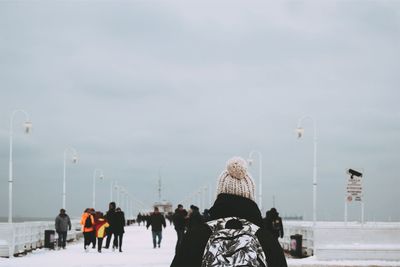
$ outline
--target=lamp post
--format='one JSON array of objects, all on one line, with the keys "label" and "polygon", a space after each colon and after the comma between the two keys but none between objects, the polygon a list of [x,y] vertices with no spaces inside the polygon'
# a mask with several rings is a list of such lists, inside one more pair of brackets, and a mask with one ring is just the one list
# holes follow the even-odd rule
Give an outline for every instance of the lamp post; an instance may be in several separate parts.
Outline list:
[{"label": "lamp post", "polygon": [[64,151],[63,170],[63,188],[62,199],[62,203],[63,209],[66,209],[66,162],[67,152],[71,152],[72,154],[72,163],[75,164],[78,162],[78,155],[76,149],[75,149],[71,147],[67,147]]},{"label": "lamp post", "polygon": [[120,207],[122,211],[126,210],[126,206],[124,205],[126,205],[125,200],[127,198],[125,198],[127,194],[127,192],[125,188],[122,188],[121,193],[121,202]]},{"label": "lamp post", "polygon": [[117,183],[116,181],[114,184],[114,188],[116,191],[116,205],[118,208],[119,204],[120,194],[119,190],[120,192],[120,187]]},{"label": "lamp post", "polygon": [[9,206],[8,223],[12,223],[12,194],[13,186],[12,188],[13,182],[13,160],[12,162],[13,156],[13,125],[14,117],[16,113],[21,112],[25,115],[25,119],[26,119],[24,123],[25,131],[26,134],[29,134],[32,128],[32,124],[29,119],[29,116],[27,112],[21,109],[17,109],[12,112],[10,119],[10,130],[9,134],[10,140],[9,138],[10,143],[9,150],[9,181],[8,179],[9,185]]},{"label": "lamp post", "polygon": [[126,211],[125,213],[128,218],[130,209],[129,204],[129,193],[130,192],[126,191],[126,202],[125,206],[126,205],[125,209]]},{"label": "lamp post", "polygon": [[251,167],[253,160],[253,154],[256,153],[258,154],[259,164],[259,202],[258,204],[261,212],[262,214],[262,156],[261,152],[253,150],[249,153],[249,157],[248,162]]},{"label": "lamp post", "polygon": [[113,196],[114,186],[113,184],[114,182],[115,181],[111,180],[110,185],[110,202],[114,201],[113,200]]},{"label": "lamp post", "polygon": [[314,130],[313,137],[313,226],[315,226],[317,218],[316,219],[317,199],[317,137],[316,122],[312,117],[308,116],[304,116],[299,119],[298,124],[296,130],[297,136],[299,139],[303,137],[304,133],[304,128],[301,127],[303,120],[308,119],[312,120]]},{"label": "lamp post", "polygon": [[96,173],[99,172],[99,178],[102,179],[104,178],[104,175],[102,169],[95,169],[93,175],[93,195],[92,206],[95,210],[95,203],[96,196],[95,194],[96,188],[95,184],[96,186]]}]

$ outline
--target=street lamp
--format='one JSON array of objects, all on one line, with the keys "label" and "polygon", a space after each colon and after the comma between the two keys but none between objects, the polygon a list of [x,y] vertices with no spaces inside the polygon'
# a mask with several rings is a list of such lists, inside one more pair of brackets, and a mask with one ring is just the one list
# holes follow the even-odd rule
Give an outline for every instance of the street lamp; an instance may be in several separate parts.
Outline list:
[{"label": "street lamp", "polygon": [[116,199],[115,203],[116,201],[116,206],[120,205],[119,204],[119,186],[115,180],[114,185],[114,190],[116,190]]},{"label": "street lamp", "polygon": [[110,185],[110,202],[114,201],[113,200],[113,197],[114,185],[113,186],[114,182],[115,181],[111,180]]},{"label": "street lamp", "polygon": [[96,196],[95,194],[96,188],[95,184],[97,183],[95,183],[96,177],[96,173],[99,172],[99,179],[103,179],[104,177],[104,175],[102,169],[95,169],[93,175],[93,195],[92,206],[95,210],[95,200]]},{"label": "street lamp", "polygon": [[315,226],[317,218],[316,219],[317,199],[317,148],[317,137],[316,122],[312,117],[308,116],[304,116],[299,119],[296,131],[298,139],[302,138],[304,134],[304,128],[301,127],[302,123],[302,121],[306,119],[310,119],[312,121],[314,130],[313,143],[313,226]]},{"label": "street lamp", "polygon": [[75,149],[71,147],[67,147],[64,151],[63,172],[63,188],[62,199],[62,203],[63,209],[66,209],[66,161],[67,153],[69,152],[72,154],[71,161],[74,165],[75,164],[78,162],[78,155],[76,149]]},{"label": "street lamp", "polygon": [[126,191],[126,198],[125,209],[125,213],[128,218],[129,215],[129,209],[130,211],[129,204],[129,193],[130,192]]},{"label": "street lamp", "polygon": [[248,162],[249,166],[251,166],[253,162],[253,154],[256,153],[258,154],[259,166],[259,201],[258,205],[261,212],[262,214],[262,156],[261,152],[253,150],[249,153],[249,157]]},{"label": "street lamp", "polygon": [[127,191],[125,187],[120,187],[120,194],[121,192],[120,201],[119,207],[120,207],[122,211],[126,210],[125,203],[126,205],[125,200],[125,196],[127,195]]},{"label": "street lamp", "polygon": [[13,186],[12,188],[13,182],[13,163],[12,159],[13,151],[13,125],[14,117],[16,113],[21,112],[25,115],[25,119],[26,119],[23,125],[24,125],[26,135],[27,134],[29,134],[32,128],[32,124],[29,119],[29,116],[27,112],[21,109],[17,109],[12,112],[10,119],[10,133],[9,160],[9,207],[8,222],[12,224],[12,194]]}]

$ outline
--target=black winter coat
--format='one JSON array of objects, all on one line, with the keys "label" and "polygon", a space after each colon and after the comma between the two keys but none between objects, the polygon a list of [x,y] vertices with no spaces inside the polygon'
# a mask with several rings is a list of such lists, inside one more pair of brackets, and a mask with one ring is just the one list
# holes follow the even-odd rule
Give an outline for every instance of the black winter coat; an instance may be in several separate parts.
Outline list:
[{"label": "black winter coat", "polygon": [[160,213],[159,212],[157,213],[152,213],[149,220],[148,219],[147,225],[147,229],[151,224],[152,230],[153,231],[162,231],[162,226],[166,227],[166,224],[164,216]]},{"label": "black winter coat", "polygon": [[198,225],[203,223],[203,219],[198,210],[195,210],[190,214],[188,224],[188,229],[190,229],[196,227]]},{"label": "black winter coat", "polygon": [[109,224],[109,227],[107,228],[107,232],[112,233],[114,232],[114,227],[115,227],[117,223],[116,212],[115,214],[115,209],[112,209],[108,210],[105,216],[106,219]]},{"label": "black winter coat", "polygon": [[[276,239],[272,237],[271,233],[263,228],[261,213],[256,203],[249,199],[238,196],[226,194],[219,194],[213,206],[210,210],[211,220],[228,217],[237,217],[245,219],[261,227],[256,233],[256,235],[264,251],[267,261],[268,267],[287,267],[286,260],[282,248]],[[171,264],[171,267],[200,267],[202,263],[202,259],[205,247],[211,234],[211,229],[204,223],[190,230],[185,234],[182,242]]]},{"label": "black winter coat", "polygon": [[275,238],[279,238],[279,237],[283,238],[284,234],[283,226],[281,217],[278,215],[280,214],[275,211],[268,211],[266,216],[267,217],[263,219],[264,227],[272,233],[272,234]]},{"label": "black winter coat", "polygon": [[115,212],[115,224],[113,226],[113,233],[118,234],[123,234],[124,232],[124,226],[126,225],[125,220],[124,212],[120,211],[119,212]]},{"label": "black winter coat", "polygon": [[184,230],[186,226],[185,219],[185,218],[187,215],[187,211],[183,209],[182,210],[176,209],[174,214],[173,216],[173,220],[174,226],[176,230]]}]

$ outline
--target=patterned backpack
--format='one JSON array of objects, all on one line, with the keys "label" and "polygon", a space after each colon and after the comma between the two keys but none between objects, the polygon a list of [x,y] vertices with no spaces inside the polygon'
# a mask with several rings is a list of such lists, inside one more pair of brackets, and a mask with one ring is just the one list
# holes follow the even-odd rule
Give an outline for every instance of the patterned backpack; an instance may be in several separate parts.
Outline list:
[{"label": "patterned backpack", "polygon": [[255,235],[259,227],[246,220],[235,217],[227,217],[207,222],[207,225],[211,228],[212,233],[206,245],[202,260],[202,267],[230,267],[236,266],[267,267],[266,258],[264,252],[258,239]]}]

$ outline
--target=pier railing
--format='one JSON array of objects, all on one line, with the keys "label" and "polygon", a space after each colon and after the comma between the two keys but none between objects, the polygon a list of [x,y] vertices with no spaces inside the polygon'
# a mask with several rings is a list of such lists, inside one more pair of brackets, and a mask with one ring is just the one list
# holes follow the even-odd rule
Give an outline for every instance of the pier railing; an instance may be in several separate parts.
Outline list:
[{"label": "pier railing", "polygon": [[305,256],[315,255],[318,260],[400,260],[400,222],[367,222],[362,224],[358,222],[317,222],[314,228],[312,222],[302,221],[284,221],[284,237],[279,240],[284,250],[291,251],[291,236],[297,234],[302,235],[302,255]]},{"label": "pier railing", "polygon": [[[35,222],[7,223],[0,223],[0,257],[11,257],[16,254],[25,253],[37,248],[40,248],[44,246],[44,236],[45,230],[55,230],[55,225],[54,221],[43,221],[39,222]],[[81,230],[81,225],[79,224],[79,220],[71,220],[72,227],[71,231],[68,231],[67,240],[74,240],[79,239],[82,234],[80,228]]]}]

